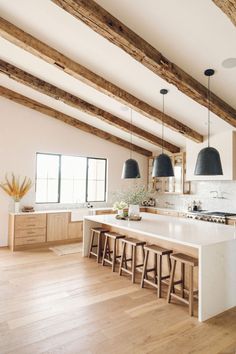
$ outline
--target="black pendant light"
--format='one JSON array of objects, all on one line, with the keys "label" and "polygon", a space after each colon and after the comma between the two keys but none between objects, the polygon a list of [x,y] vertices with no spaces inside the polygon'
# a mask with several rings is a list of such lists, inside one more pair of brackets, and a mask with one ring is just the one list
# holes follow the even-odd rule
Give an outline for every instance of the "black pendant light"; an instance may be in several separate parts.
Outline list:
[{"label": "black pendant light", "polygon": [[[152,177],[173,177],[174,173],[171,159],[170,158],[167,154],[163,153],[164,143],[164,128],[163,117],[162,120],[162,152],[159,156],[154,159],[152,173]],[[168,92],[169,91],[165,89],[161,89],[160,92],[163,96],[163,116],[164,114],[164,97]]]},{"label": "black pendant light", "polygon": [[223,173],[221,161],[219,152],[214,148],[210,146],[210,100],[211,102],[210,95],[210,77],[214,75],[214,70],[212,69],[207,69],[204,73],[208,78],[208,147],[204,148],[200,151],[198,155],[196,164],[194,174],[199,176],[204,175],[209,175],[207,176],[216,175],[223,175]]},{"label": "black pendant light", "polygon": [[122,179],[133,179],[140,178],[140,174],[138,162],[134,159],[132,157],[132,110],[131,108],[130,127],[130,158],[124,162],[122,173]]}]

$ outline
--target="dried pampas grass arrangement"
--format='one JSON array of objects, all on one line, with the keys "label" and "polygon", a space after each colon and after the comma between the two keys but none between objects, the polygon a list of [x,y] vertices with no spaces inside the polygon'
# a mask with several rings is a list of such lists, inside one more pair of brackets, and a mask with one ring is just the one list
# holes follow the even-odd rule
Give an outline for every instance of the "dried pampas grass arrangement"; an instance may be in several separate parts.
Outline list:
[{"label": "dried pampas grass arrangement", "polygon": [[0,188],[4,190],[10,197],[12,197],[15,202],[19,202],[28,192],[32,186],[32,182],[30,178],[24,177],[23,181],[21,183],[20,180],[20,176],[16,176],[12,173],[10,180],[6,174],[5,179],[5,181],[0,183]]}]

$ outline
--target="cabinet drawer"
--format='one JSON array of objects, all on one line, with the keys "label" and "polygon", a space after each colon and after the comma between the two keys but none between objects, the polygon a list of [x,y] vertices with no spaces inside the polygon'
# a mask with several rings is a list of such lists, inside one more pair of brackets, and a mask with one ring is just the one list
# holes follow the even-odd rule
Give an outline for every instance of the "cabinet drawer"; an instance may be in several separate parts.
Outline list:
[{"label": "cabinet drawer", "polygon": [[15,228],[16,230],[20,229],[35,228],[42,228],[46,227],[46,214],[40,214],[36,215],[19,215],[15,217]]},{"label": "cabinet drawer", "polygon": [[23,237],[40,236],[46,236],[46,228],[29,228],[27,229],[20,229],[16,230],[15,235],[16,238]]},{"label": "cabinet drawer", "polygon": [[40,243],[46,242],[46,237],[44,236],[31,236],[33,237],[28,237],[16,238],[15,241],[15,246],[19,246],[23,245]]}]

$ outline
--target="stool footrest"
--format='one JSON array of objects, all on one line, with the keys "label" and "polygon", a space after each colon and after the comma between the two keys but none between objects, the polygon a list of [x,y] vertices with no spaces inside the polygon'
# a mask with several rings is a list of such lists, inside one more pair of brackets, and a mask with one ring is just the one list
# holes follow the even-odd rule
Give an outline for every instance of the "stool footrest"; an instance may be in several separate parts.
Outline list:
[{"label": "stool footrest", "polygon": [[112,264],[113,262],[107,259],[104,259],[104,263]]},{"label": "stool footrest", "polygon": [[146,269],[146,273],[155,271],[155,268],[148,268],[150,269]]},{"label": "stool footrest", "polygon": [[96,256],[97,258],[97,253],[90,251],[90,255]]},{"label": "stool footrest", "polygon": [[121,270],[127,273],[132,275],[132,271],[128,269],[121,267]]},{"label": "stool footrest", "polygon": [[158,288],[158,285],[154,282],[147,279],[144,279],[143,281],[148,284],[156,288]]},{"label": "stool footrest", "polygon": [[174,293],[171,293],[171,297],[172,297],[188,305],[189,305],[189,301],[187,299],[183,298],[180,296]]},{"label": "stool footrest", "polygon": [[170,275],[165,275],[167,276],[163,276],[162,275],[161,280],[169,279],[170,277]]},{"label": "stool footrest", "polygon": [[143,264],[138,264],[140,265],[136,265],[135,268],[143,267]]}]

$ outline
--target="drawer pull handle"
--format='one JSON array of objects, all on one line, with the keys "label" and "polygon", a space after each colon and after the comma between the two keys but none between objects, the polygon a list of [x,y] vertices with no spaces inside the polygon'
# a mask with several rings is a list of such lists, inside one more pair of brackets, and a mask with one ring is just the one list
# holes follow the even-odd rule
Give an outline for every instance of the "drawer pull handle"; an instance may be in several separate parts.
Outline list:
[{"label": "drawer pull handle", "polygon": [[33,232],[27,232],[28,235],[33,235],[35,233]]},{"label": "drawer pull handle", "polygon": [[33,227],[37,225],[34,224],[28,224],[29,227]]},{"label": "drawer pull handle", "polygon": [[30,239],[26,240],[28,241],[34,241],[36,239],[34,238]]}]

